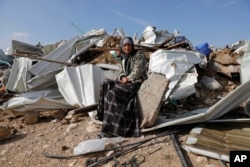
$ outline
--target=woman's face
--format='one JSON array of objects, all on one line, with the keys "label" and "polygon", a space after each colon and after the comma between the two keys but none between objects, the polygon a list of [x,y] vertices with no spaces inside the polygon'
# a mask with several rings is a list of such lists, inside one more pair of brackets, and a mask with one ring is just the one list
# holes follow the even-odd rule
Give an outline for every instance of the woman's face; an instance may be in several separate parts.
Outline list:
[{"label": "woman's face", "polygon": [[130,43],[127,43],[123,44],[123,52],[126,54],[128,54],[132,52],[132,45]]}]

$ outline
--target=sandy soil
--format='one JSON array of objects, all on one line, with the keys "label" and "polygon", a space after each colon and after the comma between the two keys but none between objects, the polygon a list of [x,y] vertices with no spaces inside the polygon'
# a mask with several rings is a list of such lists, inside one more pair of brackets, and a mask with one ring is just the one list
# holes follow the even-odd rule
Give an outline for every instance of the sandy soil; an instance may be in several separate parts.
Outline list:
[{"label": "sandy soil", "polygon": [[[63,156],[66,155],[73,155],[73,150],[80,142],[96,138],[96,136],[100,129],[100,125],[97,125],[92,122],[88,115],[84,114],[77,115],[78,120],[71,123],[65,123],[65,119],[58,120],[58,114],[63,111],[49,111],[40,113],[38,123],[33,125],[28,125],[24,123],[24,117],[20,116],[16,118],[12,118],[0,111],[0,126],[10,127],[12,134],[8,137],[0,141],[0,161],[1,167],[66,167],[82,167],[87,166],[87,162],[91,160],[100,160],[109,157],[108,155],[103,153],[76,157],[64,158],[53,158],[42,155],[46,153]],[[221,166],[221,163],[217,160],[193,154],[181,149],[181,146],[184,142],[191,128],[191,127],[186,126],[186,130],[178,126],[176,133],[172,135],[165,135],[161,137],[156,136],[164,132],[172,131],[170,127],[143,134],[140,138],[126,138],[126,141],[120,143],[120,146],[127,145],[130,143],[143,142],[145,144],[141,144],[132,151],[110,159],[107,163],[103,163],[97,166],[115,166],[115,164],[129,164],[133,156],[146,159],[138,166],[147,167],[157,167],[163,166],[176,167],[185,166],[185,162],[189,166],[199,167],[202,166]],[[173,137],[175,138],[178,146],[180,146],[181,151],[177,151],[174,146]],[[128,146],[117,150],[119,151],[123,151],[132,147]],[[179,153],[183,154],[183,159],[178,154]],[[156,138],[145,142],[148,139],[152,138]]]}]

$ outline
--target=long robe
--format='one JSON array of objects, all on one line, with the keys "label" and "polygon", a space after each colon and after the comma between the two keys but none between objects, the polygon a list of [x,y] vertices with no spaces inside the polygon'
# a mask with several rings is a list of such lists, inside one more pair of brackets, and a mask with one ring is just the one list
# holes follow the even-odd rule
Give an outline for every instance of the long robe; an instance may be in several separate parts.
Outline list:
[{"label": "long robe", "polygon": [[115,136],[132,137],[130,136],[136,137],[140,136],[140,116],[138,108],[136,102],[136,96],[142,82],[146,79],[147,71],[147,61],[144,56],[143,52],[139,51],[138,52],[122,60],[122,70],[119,77],[125,76],[129,78],[129,83],[124,84],[118,81],[105,81],[102,85],[100,95],[99,104],[97,109],[98,119],[102,121],[102,128],[101,132],[107,133]]}]

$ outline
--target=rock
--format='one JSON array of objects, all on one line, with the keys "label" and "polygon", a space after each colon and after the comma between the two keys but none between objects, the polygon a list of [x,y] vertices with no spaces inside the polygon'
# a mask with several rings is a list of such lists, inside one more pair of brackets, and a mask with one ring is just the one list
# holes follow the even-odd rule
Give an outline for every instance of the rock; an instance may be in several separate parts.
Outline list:
[{"label": "rock", "polygon": [[54,118],[59,120],[63,120],[63,119],[66,115],[66,113],[65,112],[61,110],[57,110],[54,114]]},{"label": "rock", "polygon": [[79,122],[79,116],[76,115],[72,117],[70,121],[70,123],[75,123]]},{"label": "rock", "polygon": [[100,128],[95,124],[94,124],[87,126],[86,129],[88,132],[96,132],[100,131]]},{"label": "rock", "polygon": [[68,127],[67,126],[66,133],[70,133],[68,132],[72,131],[72,129],[76,129],[78,125],[77,123],[71,123]]},{"label": "rock", "polygon": [[199,156],[198,155],[196,161],[199,163],[204,164],[208,162],[208,161],[207,157]]},{"label": "rock", "polygon": [[167,91],[168,87],[169,81],[164,75],[156,73],[151,73],[148,78],[148,79],[143,82],[138,92],[138,99],[137,97],[141,120],[141,128],[143,128],[152,127],[155,123],[157,117],[159,113],[161,103],[165,93]]},{"label": "rock", "polygon": [[213,78],[211,77],[203,76],[201,79],[201,83],[207,88],[210,90],[221,90],[222,88],[221,84]]},{"label": "rock", "polygon": [[9,127],[1,126],[0,127],[0,140],[6,138],[11,135],[11,129]]},{"label": "rock", "polygon": [[30,111],[25,113],[24,122],[28,125],[32,125],[38,123],[39,117],[39,112],[35,112],[34,110],[34,112]]}]

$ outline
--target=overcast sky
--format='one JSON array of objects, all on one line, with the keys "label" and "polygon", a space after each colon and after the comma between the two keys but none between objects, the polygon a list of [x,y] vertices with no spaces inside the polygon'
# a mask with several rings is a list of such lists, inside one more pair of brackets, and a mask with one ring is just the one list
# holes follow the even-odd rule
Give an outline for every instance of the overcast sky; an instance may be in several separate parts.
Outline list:
[{"label": "overcast sky", "polygon": [[57,42],[63,39],[68,40],[75,36],[93,29],[97,30],[103,28],[111,35],[115,28],[119,29],[122,28],[127,36],[132,36],[137,33],[137,37],[141,37],[142,33],[146,27],[151,25],[156,27],[156,30],[167,30],[172,34],[175,28],[195,46],[205,42],[216,47],[224,47],[232,44],[240,40],[250,40],[250,0],[180,0],[176,1],[172,0],[157,0],[153,1],[147,0],[0,0],[0,49],[4,50],[11,45],[12,39],[17,40],[34,45],[38,43],[47,44]]}]

